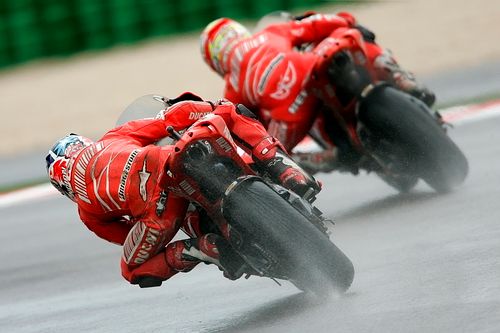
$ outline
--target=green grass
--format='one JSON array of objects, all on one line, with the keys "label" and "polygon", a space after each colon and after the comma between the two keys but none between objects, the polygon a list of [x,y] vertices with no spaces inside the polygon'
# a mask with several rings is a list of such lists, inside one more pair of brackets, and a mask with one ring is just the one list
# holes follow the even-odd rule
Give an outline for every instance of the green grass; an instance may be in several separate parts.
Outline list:
[{"label": "green grass", "polygon": [[1,194],[17,190],[34,186],[46,183],[48,183],[48,182],[47,178],[42,178],[30,180],[29,180],[22,182],[5,186],[0,186],[0,194]]}]

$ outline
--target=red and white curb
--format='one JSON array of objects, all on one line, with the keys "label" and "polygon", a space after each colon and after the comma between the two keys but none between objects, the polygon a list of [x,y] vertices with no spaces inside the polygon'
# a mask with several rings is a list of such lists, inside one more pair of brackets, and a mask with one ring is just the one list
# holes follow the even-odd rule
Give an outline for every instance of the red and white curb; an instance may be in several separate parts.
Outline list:
[{"label": "red and white curb", "polygon": [[[496,116],[500,116],[500,100],[495,100],[477,104],[464,105],[438,110],[445,122],[453,124],[455,127],[465,123],[476,121]],[[310,137],[307,137],[294,148],[294,152],[308,152],[321,150],[321,147],[314,142]]]},{"label": "red and white curb", "polygon": [[[440,112],[444,120],[455,125],[476,121],[492,117],[500,116],[500,100],[496,100],[477,104],[458,106],[440,110]],[[16,205],[28,201],[51,197],[58,194],[57,190],[54,189],[51,184],[47,183],[2,194],[0,194],[0,209]],[[296,150],[299,151],[309,151],[317,148],[315,143],[311,140],[305,139],[298,146]]]},{"label": "red and white curb", "polygon": [[500,100],[495,100],[478,104],[458,106],[440,110],[441,115],[445,121],[457,125],[463,123],[471,122],[493,117],[500,115]]},{"label": "red and white curb", "polygon": [[8,207],[24,202],[28,201],[42,198],[47,197],[51,197],[59,193],[50,183],[43,184],[34,186],[2,194],[0,194],[0,209],[3,208]]}]

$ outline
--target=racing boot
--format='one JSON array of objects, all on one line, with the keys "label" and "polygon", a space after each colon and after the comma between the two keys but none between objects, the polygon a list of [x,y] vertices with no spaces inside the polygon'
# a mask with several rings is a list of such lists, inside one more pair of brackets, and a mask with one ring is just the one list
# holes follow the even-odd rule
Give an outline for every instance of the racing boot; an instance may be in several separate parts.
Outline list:
[{"label": "racing boot", "polygon": [[434,93],[418,82],[413,74],[401,68],[399,65],[391,55],[389,51],[386,50],[374,59],[374,68],[381,79],[387,80],[395,85],[399,89],[415,97],[425,103],[428,107],[432,107],[434,105],[436,98]]},{"label": "racing boot", "polygon": [[208,264],[212,263],[218,266],[224,272],[224,276],[232,280],[239,278],[244,274],[252,272],[239,255],[234,251],[226,240],[218,235],[209,233],[198,238],[191,238],[171,243],[162,251],[136,268],[129,268],[123,259],[121,260],[122,275],[132,284],[136,284],[143,288],[155,287],[160,286],[163,282],[179,272],[188,272],[201,262]]},{"label": "racing boot", "polygon": [[244,274],[250,272],[243,259],[236,253],[225,239],[215,234],[210,233],[198,238],[192,238],[172,243],[167,248],[166,255],[168,264],[178,271],[187,272],[194,268],[198,263],[203,262],[207,264],[211,263],[216,265],[224,272],[224,276],[231,280],[235,280],[239,278]]},{"label": "racing boot", "polygon": [[273,181],[296,193],[307,200],[314,198],[317,193],[321,190],[320,184],[309,174],[303,169],[288,155],[276,139],[272,138],[266,138],[253,149],[253,157],[262,174],[267,176]]}]

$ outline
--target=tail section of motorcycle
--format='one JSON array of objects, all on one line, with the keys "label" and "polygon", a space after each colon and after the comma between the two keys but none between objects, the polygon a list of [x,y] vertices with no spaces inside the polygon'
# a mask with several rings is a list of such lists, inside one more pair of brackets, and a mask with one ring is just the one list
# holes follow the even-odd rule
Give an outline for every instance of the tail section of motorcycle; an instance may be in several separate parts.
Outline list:
[{"label": "tail section of motorcycle", "polygon": [[374,171],[390,185],[402,192],[410,190],[420,178],[437,191],[444,192],[451,190],[463,182],[468,172],[468,163],[464,154],[448,136],[431,111],[424,103],[384,82],[378,81],[367,55],[361,34],[356,29],[339,29],[315,47],[314,52],[320,57],[312,74],[311,89],[327,106],[344,129],[349,135],[352,148],[364,155],[369,162],[369,170]]},{"label": "tail section of motorcycle", "polygon": [[370,63],[367,58],[367,54],[361,33],[357,29],[342,28],[334,31],[332,35],[322,41],[314,48],[313,53],[318,57],[312,73],[311,86],[313,91],[322,101],[338,110],[344,110],[344,116],[349,117],[350,109],[355,105],[358,96],[362,94],[364,89],[372,83],[375,79],[374,72]]}]

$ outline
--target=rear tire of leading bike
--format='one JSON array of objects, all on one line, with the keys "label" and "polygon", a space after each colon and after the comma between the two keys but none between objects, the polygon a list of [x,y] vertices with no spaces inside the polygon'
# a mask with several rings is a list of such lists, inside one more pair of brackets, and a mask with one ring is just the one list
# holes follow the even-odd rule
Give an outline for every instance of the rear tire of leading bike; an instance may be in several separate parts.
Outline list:
[{"label": "rear tire of leading bike", "polygon": [[223,213],[231,226],[231,234],[230,241],[231,245],[258,269],[264,269],[270,277],[286,278],[301,289],[311,291],[319,295],[324,295],[331,291],[343,294],[350,286],[354,277],[354,268],[352,263],[346,255],[334,244],[330,241],[329,237],[315,226],[266,184],[260,180],[251,179],[240,184],[224,198]]},{"label": "rear tire of leading bike", "polygon": [[420,178],[438,192],[447,192],[463,183],[468,173],[468,161],[462,152],[437,122],[426,105],[407,94],[387,85],[382,85],[374,88],[364,100],[360,103],[358,111],[358,118],[375,137],[389,141],[406,151],[402,162],[407,164],[416,174]]}]

